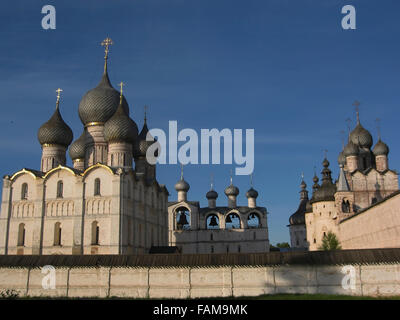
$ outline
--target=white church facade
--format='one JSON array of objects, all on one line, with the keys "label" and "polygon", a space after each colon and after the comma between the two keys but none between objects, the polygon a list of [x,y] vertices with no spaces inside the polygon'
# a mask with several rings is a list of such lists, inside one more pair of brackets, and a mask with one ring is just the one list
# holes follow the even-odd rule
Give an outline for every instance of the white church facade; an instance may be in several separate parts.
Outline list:
[{"label": "white church facade", "polygon": [[[148,252],[152,246],[166,246],[168,242],[168,228],[167,211],[168,191],[164,185],[160,185],[156,178],[156,167],[146,162],[146,152],[148,147],[156,141],[146,141],[148,130],[146,118],[140,134],[135,122],[129,117],[129,107],[122,93],[115,90],[110,83],[107,70],[108,48],[112,41],[108,38],[102,43],[106,48],[104,72],[99,85],[86,93],[79,104],[79,116],[83,125],[83,131],[80,137],[71,144],[73,137],[72,131],[62,118],[60,112],[60,88],[58,94],[55,112],[49,120],[41,126],[38,132],[38,139],[42,147],[41,170],[34,170],[25,168],[11,175],[4,176],[0,219],[0,254],[137,254]],[[68,146],[73,167],[66,166],[66,153]]]}]

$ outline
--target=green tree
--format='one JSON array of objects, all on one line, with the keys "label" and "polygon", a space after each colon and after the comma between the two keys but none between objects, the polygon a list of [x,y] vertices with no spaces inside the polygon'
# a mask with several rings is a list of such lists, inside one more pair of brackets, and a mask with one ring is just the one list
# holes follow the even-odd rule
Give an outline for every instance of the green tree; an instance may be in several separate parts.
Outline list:
[{"label": "green tree", "polygon": [[289,243],[285,242],[281,243],[277,243],[276,246],[276,247],[281,248],[290,248],[290,247]]},{"label": "green tree", "polygon": [[326,235],[325,234],[322,241],[322,245],[319,248],[319,250],[327,251],[334,250],[340,250],[341,248],[341,246],[337,237],[333,232],[329,231]]}]

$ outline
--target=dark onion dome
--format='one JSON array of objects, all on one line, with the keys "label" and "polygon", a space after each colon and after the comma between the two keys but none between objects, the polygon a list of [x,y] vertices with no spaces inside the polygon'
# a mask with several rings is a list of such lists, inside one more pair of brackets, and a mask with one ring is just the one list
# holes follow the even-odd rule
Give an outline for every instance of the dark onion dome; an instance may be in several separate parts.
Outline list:
[{"label": "dark onion dome", "polygon": [[133,144],[136,142],[138,135],[138,129],[136,124],[128,115],[123,108],[122,103],[120,103],[116,111],[112,117],[105,123],[104,128],[104,136],[106,141],[110,143],[115,142],[125,142]]},{"label": "dark onion dome", "polygon": [[355,144],[365,148],[371,148],[373,141],[372,136],[368,130],[367,130],[358,122],[356,127],[355,128],[350,134],[350,140]]},{"label": "dark onion dome", "polygon": [[73,138],[73,133],[69,126],[63,120],[59,110],[59,103],[57,102],[56,110],[50,119],[41,126],[38,131],[38,139],[41,145],[48,144],[52,144],[61,145],[67,147],[72,142]]},{"label": "dark onion dome", "polygon": [[290,216],[289,221],[290,225],[304,225],[305,223],[305,216],[306,208],[308,201],[308,199],[302,199],[300,203],[298,208],[297,211]]},{"label": "dark onion dome", "polygon": [[346,158],[344,154],[344,151],[342,151],[339,153],[338,160],[338,164],[341,165],[345,165],[346,163]]},{"label": "dark onion dome", "polygon": [[329,168],[329,161],[325,158],[323,162],[324,167],[321,173],[322,173],[322,181],[321,186],[314,191],[311,201],[312,203],[322,201],[335,201],[334,194],[335,196],[336,190],[336,186],[332,181],[331,175],[331,171]]},{"label": "dark onion dome", "polygon": [[343,151],[344,156],[346,157],[351,156],[355,156],[359,154],[359,149],[356,144],[351,141],[353,140],[349,140],[348,144],[345,147]]},{"label": "dark onion dome", "polygon": [[84,130],[80,137],[71,144],[69,148],[69,154],[71,159],[73,160],[80,159],[84,159],[85,157],[85,132]]},{"label": "dark onion dome", "polygon": [[149,140],[148,142],[146,138],[149,132],[149,131],[146,118],[145,118],[143,127],[134,146],[133,153],[134,157],[136,158],[141,157],[145,157],[148,149],[156,140],[149,133]]},{"label": "dark onion dome", "polygon": [[373,149],[373,154],[376,156],[383,155],[387,156],[389,152],[389,148],[380,138],[377,143],[375,145]]},{"label": "dark onion dome", "polygon": [[181,191],[188,192],[189,188],[190,190],[190,186],[183,178],[182,176],[181,178],[175,185],[175,189],[177,192]]},{"label": "dark onion dome", "polygon": [[226,188],[224,192],[226,196],[237,196],[239,193],[239,189],[235,186],[234,186],[231,181],[231,184]]},{"label": "dark onion dome", "polygon": [[254,189],[251,187],[246,193],[246,197],[249,198],[257,198],[258,196],[258,192]]},{"label": "dark onion dome", "polygon": [[218,198],[218,194],[215,190],[211,190],[207,192],[206,197],[208,199],[216,199]]},{"label": "dark onion dome", "polygon": [[290,225],[304,225],[305,223],[305,212],[307,212],[307,205],[309,202],[308,196],[308,192],[306,189],[307,186],[303,179],[300,185],[301,189],[300,194],[300,203],[298,208],[297,211],[290,216],[289,221]]},{"label": "dark onion dome", "polygon": [[[95,88],[88,91],[81,100],[79,106],[79,116],[83,124],[87,125],[91,123],[104,123],[112,117],[116,111],[120,101],[120,93],[111,86],[107,71],[105,71],[100,82]],[[126,114],[129,115],[129,107],[124,97],[123,99],[122,106]]]},{"label": "dark onion dome", "polygon": [[306,207],[306,211],[305,212],[307,213],[312,212],[312,205],[310,201],[307,201]]}]

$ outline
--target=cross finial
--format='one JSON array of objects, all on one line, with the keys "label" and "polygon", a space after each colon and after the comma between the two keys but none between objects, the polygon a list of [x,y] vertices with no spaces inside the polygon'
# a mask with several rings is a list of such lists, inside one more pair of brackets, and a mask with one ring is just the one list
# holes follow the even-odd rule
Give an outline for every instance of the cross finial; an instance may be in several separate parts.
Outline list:
[{"label": "cross finial", "polygon": [[104,60],[105,58],[104,72],[108,71],[107,70],[107,62],[109,50],[109,46],[114,44],[111,38],[108,37],[102,41],[101,44],[101,45],[105,47],[105,55]]},{"label": "cross finial", "polygon": [[252,189],[253,187],[253,173],[251,173],[250,176],[250,185]]},{"label": "cross finial", "polygon": [[324,158],[327,158],[327,154],[328,150],[326,149],[323,150],[324,154]]},{"label": "cross finial", "polygon": [[59,88],[55,91],[57,92],[57,96],[56,107],[58,108],[60,100],[61,94],[62,91],[64,91],[60,88]]},{"label": "cross finial", "polygon": [[56,90],[57,94],[57,102],[59,102],[61,96],[61,92],[64,91],[60,88],[59,88]]},{"label": "cross finial", "polygon": [[233,185],[233,172],[231,168],[230,173],[230,185]]},{"label": "cross finial", "polygon": [[304,179],[304,172],[302,172],[301,174],[302,182]]},{"label": "cross finial", "polygon": [[122,104],[123,92],[123,87],[125,84],[121,81],[119,85],[120,87],[120,104]]},{"label": "cross finial", "polygon": [[377,117],[375,121],[376,123],[378,135],[378,139],[381,140],[380,124],[380,119],[378,118]]},{"label": "cross finial", "polygon": [[353,106],[355,106],[356,113],[357,119],[357,124],[361,123],[360,122],[359,117],[359,110],[360,102],[356,100],[355,102],[354,100]]},{"label": "cross finial", "polygon": [[210,178],[211,190],[215,190],[213,189],[214,187],[214,177],[212,172]]},{"label": "cross finial", "polygon": [[316,166],[314,164],[313,168],[314,172],[314,176],[316,176]]}]

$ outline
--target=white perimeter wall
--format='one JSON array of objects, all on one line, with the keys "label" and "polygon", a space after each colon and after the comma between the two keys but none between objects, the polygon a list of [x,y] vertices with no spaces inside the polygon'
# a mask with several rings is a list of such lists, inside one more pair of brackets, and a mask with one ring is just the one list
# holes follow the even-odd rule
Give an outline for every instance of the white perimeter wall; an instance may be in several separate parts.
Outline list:
[{"label": "white perimeter wall", "polygon": [[264,294],[293,293],[311,293],[378,296],[387,296],[400,295],[400,264],[384,264],[380,265],[354,265],[356,284],[355,289],[343,289],[342,282],[345,275],[342,271],[342,266],[287,266],[265,267],[240,267],[158,268],[101,267],[93,268],[66,268],[60,267],[56,268],[56,289],[42,289],[42,280],[45,275],[41,273],[41,268],[0,268],[0,292],[10,289],[18,291],[20,296],[115,297],[150,298],[188,298],[209,297],[256,296]]}]

